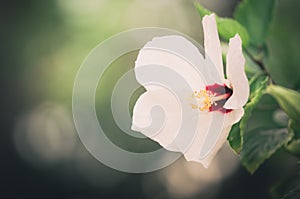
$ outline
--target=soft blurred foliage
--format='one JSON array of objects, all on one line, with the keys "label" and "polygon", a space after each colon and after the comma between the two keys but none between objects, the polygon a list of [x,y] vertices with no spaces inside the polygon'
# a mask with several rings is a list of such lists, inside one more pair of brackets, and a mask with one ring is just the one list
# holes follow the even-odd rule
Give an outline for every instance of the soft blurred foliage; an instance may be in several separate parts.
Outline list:
[{"label": "soft blurred foliage", "polygon": [[[34,0],[12,1],[1,2],[0,10],[1,68],[1,145],[1,198],[117,198],[121,197],[130,198],[267,198],[271,196],[270,187],[281,179],[291,176],[297,171],[296,158],[281,150],[269,160],[252,176],[242,167],[234,154],[226,146],[220,153],[209,170],[205,170],[202,166],[180,160],[163,170],[146,174],[127,174],[116,171],[101,164],[90,155],[79,140],[73,123],[71,106],[73,81],[82,61],[95,46],[112,35],[131,28],[153,26],[169,28],[185,33],[201,43],[203,38],[201,23],[192,0],[155,0],[151,1],[141,0],[46,0],[42,1]],[[300,15],[300,2],[295,0],[278,0],[275,12],[275,17],[271,25],[270,35],[267,39],[268,51],[267,64],[268,70],[275,82],[296,90],[300,90],[300,62],[298,49],[300,29],[299,23]],[[145,150],[144,146],[159,147],[153,143],[125,137],[115,124],[109,109],[110,96],[114,85],[120,76],[133,67],[136,53],[132,52],[115,63],[107,70],[98,87],[96,98],[97,115],[107,129],[109,137],[118,145],[129,150]],[[278,107],[272,99],[265,97],[271,107],[265,107],[262,111],[254,113],[254,120],[249,122],[252,129],[258,124],[279,125],[285,122],[285,115],[278,109],[274,115],[274,107]],[[202,5],[222,16],[231,17],[234,9],[238,2],[233,0],[201,0]]]}]

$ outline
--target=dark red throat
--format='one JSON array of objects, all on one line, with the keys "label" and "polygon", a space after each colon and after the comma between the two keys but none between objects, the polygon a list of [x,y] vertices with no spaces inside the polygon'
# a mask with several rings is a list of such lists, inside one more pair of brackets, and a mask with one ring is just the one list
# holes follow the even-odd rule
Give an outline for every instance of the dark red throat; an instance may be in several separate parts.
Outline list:
[{"label": "dark red throat", "polygon": [[231,96],[233,92],[231,88],[230,88],[225,85],[213,84],[214,85],[210,85],[206,86],[206,90],[211,92],[211,93],[217,97],[218,96],[227,96],[220,100],[216,101],[215,102],[209,109],[209,111],[219,111],[223,113],[228,113],[232,111],[232,109],[226,109],[223,107],[226,102]]}]

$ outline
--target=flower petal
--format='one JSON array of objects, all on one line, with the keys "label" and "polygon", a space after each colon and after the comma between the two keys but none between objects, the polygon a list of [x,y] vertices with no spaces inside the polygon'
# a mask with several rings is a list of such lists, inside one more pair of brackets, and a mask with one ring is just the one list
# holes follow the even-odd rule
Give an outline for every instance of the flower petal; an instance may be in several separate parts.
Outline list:
[{"label": "flower petal", "polygon": [[211,61],[216,67],[218,69],[220,77],[224,77],[224,72],[222,58],[222,54],[220,41],[219,37],[216,22],[214,13],[210,15],[208,16],[209,15],[204,16],[202,22],[203,26],[204,38],[204,43],[205,51]]},{"label": "flower petal", "polygon": [[249,95],[249,84],[244,69],[245,59],[242,53],[242,43],[241,39],[237,33],[235,37],[231,38],[229,43],[229,47],[226,60],[227,64],[226,65],[226,69],[227,77],[231,84],[233,92],[232,96],[230,97],[226,103],[225,102],[224,108],[229,109],[236,109],[241,107],[245,105],[248,99]]},{"label": "flower petal", "polygon": [[[171,92],[166,89],[158,87],[156,88],[152,87],[154,88],[142,94],[137,101],[134,107],[133,111],[132,126],[132,130],[138,131],[142,133],[146,136],[156,141],[165,148],[174,140],[177,135],[180,128],[181,122],[181,107],[176,97]],[[159,107],[163,109],[155,109],[155,107]]]},{"label": "flower petal", "polygon": [[239,109],[235,109],[231,112],[227,113],[227,117],[226,119],[228,124],[231,125],[232,125],[240,121],[240,120],[244,114],[244,109],[242,108],[237,108]]},{"label": "flower petal", "polygon": [[[156,74],[148,73],[146,74],[143,68],[147,69],[147,67],[151,65],[155,65],[169,68],[170,69],[186,80],[193,90],[197,90],[205,88],[205,78],[204,80],[205,73],[209,73],[209,70],[205,70],[205,63],[203,57],[195,46],[190,42],[186,39],[180,36],[174,35],[170,36],[156,37],[151,41],[146,44],[140,51],[138,55],[137,59],[135,63],[135,72],[137,80],[142,85],[148,90],[152,87],[145,83],[145,79],[151,79],[150,75],[153,75],[153,80],[157,77],[158,70]],[[163,74],[165,78],[169,78],[167,74]]]},{"label": "flower petal", "polygon": [[202,149],[206,138],[210,131],[210,129],[212,122],[212,112],[211,112],[204,115],[200,115],[197,126],[199,126],[198,127],[195,134],[194,139],[190,141],[190,146],[183,152],[185,157],[188,161],[195,161],[203,163],[201,162],[203,161],[199,161],[200,152]]},{"label": "flower petal", "polygon": [[[237,123],[241,118],[244,114],[244,109],[242,108],[238,108],[240,109],[236,109],[225,115],[226,117],[221,127],[222,129],[218,136],[218,138],[215,143],[214,145],[210,146],[211,148],[209,152],[206,156],[203,157],[199,156],[195,159],[192,160],[203,164],[204,167],[208,168],[210,164],[213,159],[217,154],[218,150],[219,151],[226,141],[229,134],[231,128],[233,124]],[[207,146],[203,145],[201,150],[207,150]]]},{"label": "flower petal", "polygon": [[242,108],[238,108],[240,109],[236,109],[231,112],[226,114],[226,116],[225,120],[223,124],[222,131],[213,149],[208,156],[201,160],[204,166],[208,167],[212,160],[215,156],[219,150],[223,145],[226,141],[232,126],[234,124],[238,122],[244,114],[244,109]]},{"label": "flower petal", "polygon": [[199,159],[194,161],[196,161],[202,163],[202,165],[206,168],[208,168],[210,165],[212,161],[217,154],[217,153],[221,148],[226,141],[226,140],[231,128],[231,126],[227,126],[226,128],[223,128],[221,133],[222,137],[221,136],[213,149],[204,159]]},{"label": "flower petal", "polygon": [[208,166],[207,161],[207,157],[211,157],[213,152],[213,156],[217,153],[213,151],[217,150],[216,149],[216,144],[220,138],[221,134],[223,130],[223,125],[225,122],[225,116],[227,116],[220,112],[214,111],[215,112],[210,112],[202,117],[199,118],[197,133],[194,139],[191,143],[192,143],[185,153],[184,151],[185,158],[189,161],[194,161],[199,162],[203,164],[203,166],[207,167]]}]

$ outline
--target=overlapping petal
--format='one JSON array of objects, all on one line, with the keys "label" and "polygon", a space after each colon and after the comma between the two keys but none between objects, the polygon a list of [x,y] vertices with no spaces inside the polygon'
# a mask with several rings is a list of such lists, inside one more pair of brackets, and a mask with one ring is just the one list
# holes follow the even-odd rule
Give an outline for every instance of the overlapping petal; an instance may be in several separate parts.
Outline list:
[{"label": "overlapping petal", "polygon": [[213,63],[219,72],[220,77],[224,77],[224,72],[222,58],[222,54],[220,42],[218,33],[217,26],[214,13],[210,15],[207,15],[203,17],[202,24],[203,24],[204,42],[205,52],[208,57]]},{"label": "overlapping petal", "polygon": [[249,95],[249,84],[244,69],[245,59],[242,53],[242,43],[241,39],[238,34],[234,36],[236,37],[231,38],[229,43],[229,47],[226,59],[226,69],[227,77],[232,87],[233,93],[229,100],[225,103],[224,108],[231,109],[236,109],[244,106],[246,103],[248,99]]},{"label": "overlapping petal", "polygon": [[[190,42],[186,39],[180,36],[173,35],[171,36],[156,37],[151,41],[146,44],[140,51],[138,55],[137,59],[135,63],[135,73],[137,81],[145,87],[147,91],[151,90],[151,85],[145,85],[145,77],[146,75],[148,80],[150,74],[145,74],[143,70],[136,70],[143,67],[151,65],[159,65],[157,66],[167,67],[178,74],[186,80],[193,90],[201,89],[205,88],[204,77],[199,76],[199,70],[205,74],[203,63],[204,58],[195,46]],[[209,71],[206,72],[209,73]]]},{"label": "overlapping petal", "polygon": [[[177,135],[182,121],[181,116],[181,107],[178,101],[174,95],[164,88],[152,86],[151,91],[146,92],[141,95],[137,101],[133,110],[132,127],[133,130],[141,132],[148,137],[158,142],[165,148],[170,145]],[[152,109],[157,106],[163,109],[164,114],[158,111],[152,111]]]}]

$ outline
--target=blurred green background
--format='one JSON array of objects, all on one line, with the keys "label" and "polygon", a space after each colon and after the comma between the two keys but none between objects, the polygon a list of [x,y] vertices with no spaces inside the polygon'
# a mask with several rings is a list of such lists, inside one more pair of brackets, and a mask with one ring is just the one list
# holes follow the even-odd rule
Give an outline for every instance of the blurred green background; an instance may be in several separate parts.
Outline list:
[{"label": "blurred green background", "polygon": [[[242,167],[233,153],[227,147],[222,150],[210,169],[205,170],[199,165],[180,160],[163,170],[146,174],[128,174],[116,171],[101,164],[88,153],[79,140],[74,126],[71,107],[73,82],[80,65],[87,55],[97,44],[115,34],[132,28],[152,26],[174,29],[190,36],[200,43],[203,43],[201,22],[192,0],[155,0],[151,1],[141,0],[23,0],[1,1],[0,11],[1,67],[1,137],[0,141],[1,155],[1,181],[0,198],[70,198],[74,199],[117,198],[267,198],[271,196],[270,189],[276,182],[297,172],[296,158],[289,155],[282,150],[269,160],[252,176]],[[268,70],[275,81],[279,84],[298,90],[300,89],[300,62],[298,46],[300,42],[300,24],[300,0],[279,0],[268,39],[269,55],[267,62]],[[129,139],[118,139],[122,132],[115,125],[108,109],[111,91],[116,80],[133,66],[136,53],[132,53],[107,71],[98,88],[96,105],[98,117],[102,118],[111,137],[121,146],[138,150],[144,146],[143,141],[135,143]],[[200,0],[204,6],[222,16],[231,17],[238,0]],[[154,143],[149,141],[149,146],[157,147]],[[272,116],[262,116],[269,120]]]}]

